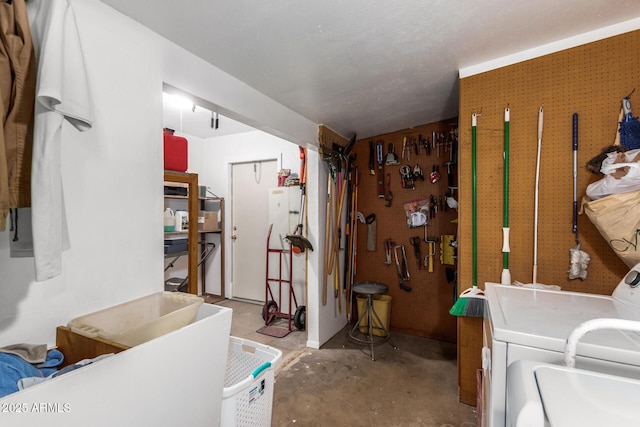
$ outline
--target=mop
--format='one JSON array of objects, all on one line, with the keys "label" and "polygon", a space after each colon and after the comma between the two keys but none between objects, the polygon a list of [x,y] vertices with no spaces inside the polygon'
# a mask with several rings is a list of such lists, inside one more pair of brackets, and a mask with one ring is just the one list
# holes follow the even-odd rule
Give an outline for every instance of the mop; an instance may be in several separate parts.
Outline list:
[{"label": "mop", "polygon": [[571,280],[578,278],[585,280],[587,276],[587,268],[591,257],[585,252],[581,250],[578,230],[577,219],[578,210],[577,205],[577,161],[578,139],[578,113],[574,111],[573,118],[573,198],[573,232],[575,235],[576,247],[571,249],[570,250],[570,267],[568,273]]},{"label": "mop", "polygon": [[501,284],[511,284],[511,274],[509,268],[509,254],[510,250],[509,241],[509,222],[508,218],[509,206],[509,136],[510,114],[509,106],[504,111],[504,151],[503,155],[504,167],[503,208],[503,245],[502,249],[503,255],[503,268],[501,276]]},{"label": "mop", "polygon": [[462,292],[448,313],[455,316],[476,317],[483,317],[485,301],[484,291],[477,287],[477,240],[476,209],[477,205],[476,188],[476,140],[477,114],[473,112],[472,117],[472,287]]}]

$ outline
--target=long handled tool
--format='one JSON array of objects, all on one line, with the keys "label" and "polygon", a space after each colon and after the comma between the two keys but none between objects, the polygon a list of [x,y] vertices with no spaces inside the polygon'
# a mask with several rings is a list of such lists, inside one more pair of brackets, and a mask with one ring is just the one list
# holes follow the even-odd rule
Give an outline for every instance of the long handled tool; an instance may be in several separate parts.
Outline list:
[{"label": "long handled tool", "polygon": [[504,114],[504,151],[503,155],[504,167],[503,205],[503,245],[502,249],[503,255],[503,268],[501,276],[501,284],[511,284],[511,274],[509,268],[509,254],[510,250],[509,239],[509,220],[508,216],[509,210],[509,137],[510,115],[509,107],[506,107]]},{"label": "long handled tool", "polygon": [[479,317],[484,317],[484,304],[485,300],[484,291],[477,287],[477,233],[476,218],[477,214],[476,177],[476,155],[477,125],[477,115],[474,111],[472,115],[472,287],[462,292],[448,313],[456,316]]},{"label": "long handled tool", "polygon": [[575,235],[576,248],[570,249],[570,258],[569,279],[574,279],[578,278],[585,280],[587,276],[587,267],[591,257],[585,252],[581,250],[578,228],[577,217],[578,213],[577,198],[577,161],[578,139],[578,114],[574,111],[573,118],[573,131],[572,136],[573,158],[573,226],[572,231]]},{"label": "long handled tool", "polygon": [[324,260],[325,270],[323,286],[323,305],[326,305],[327,301],[327,292],[328,284],[327,282],[329,274],[327,267],[328,266],[330,249],[331,221],[332,190],[333,183],[330,171],[328,174],[327,187],[327,199],[326,214],[325,237],[325,247]]},{"label": "long handled tool", "polygon": [[534,243],[533,266],[533,272],[532,283],[537,284],[537,251],[538,221],[538,210],[539,188],[540,162],[543,127],[543,107],[540,106],[538,116],[538,133],[537,156],[536,170],[535,187],[534,216]]},{"label": "long handled tool", "polygon": [[285,237],[292,247],[292,251],[297,254],[303,252],[307,249],[313,251],[313,247],[309,240],[302,235],[303,227],[303,217],[305,203],[306,193],[306,149],[299,146],[301,163],[300,172],[300,185],[301,193],[299,221],[294,233]]}]

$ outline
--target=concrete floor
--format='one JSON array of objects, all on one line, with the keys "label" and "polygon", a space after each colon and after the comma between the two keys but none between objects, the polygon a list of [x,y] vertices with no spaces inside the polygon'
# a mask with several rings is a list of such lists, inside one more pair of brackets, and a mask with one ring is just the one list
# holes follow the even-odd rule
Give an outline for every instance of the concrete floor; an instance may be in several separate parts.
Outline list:
[{"label": "concrete floor", "polygon": [[388,342],[375,347],[375,362],[371,358],[365,346],[349,341],[343,349],[347,328],[337,334],[319,350],[307,348],[305,332],[295,330],[282,339],[255,333],[264,324],[261,315],[262,306],[234,300],[227,300],[217,303],[234,309],[230,334],[281,349],[284,358],[276,370],[272,426],[366,426],[379,427],[404,426],[469,427],[476,426],[476,408],[457,402],[456,344],[396,333],[392,333],[392,340],[398,349],[394,349]]}]

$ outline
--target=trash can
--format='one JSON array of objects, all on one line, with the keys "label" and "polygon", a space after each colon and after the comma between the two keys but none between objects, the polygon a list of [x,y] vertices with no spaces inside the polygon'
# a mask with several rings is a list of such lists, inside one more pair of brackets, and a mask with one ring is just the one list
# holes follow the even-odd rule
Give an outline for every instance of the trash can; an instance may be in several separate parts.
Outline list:
[{"label": "trash can", "polygon": [[238,426],[271,426],[274,385],[274,371],[282,356],[282,352],[277,349],[251,341],[231,336],[230,340],[223,394],[221,414],[221,425],[225,427]]},{"label": "trash can", "polygon": [[[373,334],[377,336],[385,336],[384,330],[379,329],[383,326],[387,330],[389,330],[390,314],[390,308],[392,297],[388,295],[372,295],[373,308],[382,323],[381,326],[373,313],[372,316]],[[366,308],[366,295],[358,295],[357,299],[358,319],[360,317]],[[361,321],[359,329],[361,333],[368,333],[368,320],[366,315]]]}]

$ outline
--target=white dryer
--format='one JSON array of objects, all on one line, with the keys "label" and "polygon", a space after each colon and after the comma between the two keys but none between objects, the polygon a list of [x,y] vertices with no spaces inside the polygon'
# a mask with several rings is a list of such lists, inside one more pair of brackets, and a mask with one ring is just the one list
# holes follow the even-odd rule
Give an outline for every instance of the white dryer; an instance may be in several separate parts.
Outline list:
[{"label": "white dryer", "polygon": [[[579,325],[589,320],[599,318],[610,318],[640,321],[640,264],[637,264],[618,285],[611,296],[572,292],[543,290],[492,283],[484,284],[487,303],[486,317],[483,324],[483,335],[484,345],[482,351],[483,383],[482,396],[482,426],[504,427],[506,423],[506,408],[507,368],[517,360],[527,360],[558,365],[564,365],[563,355],[567,337]],[[640,379],[640,335],[634,331],[598,330],[584,338],[577,348],[577,368],[630,378]]]},{"label": "white dryer", "polygon": [[508,367],[508,387],[507,422],[510,427],[604,427],[617,427],[638,425],[640,421],[640,405],[630,404],[630,399],[640,394],[640,380],[527,360],[517,360]]}]

